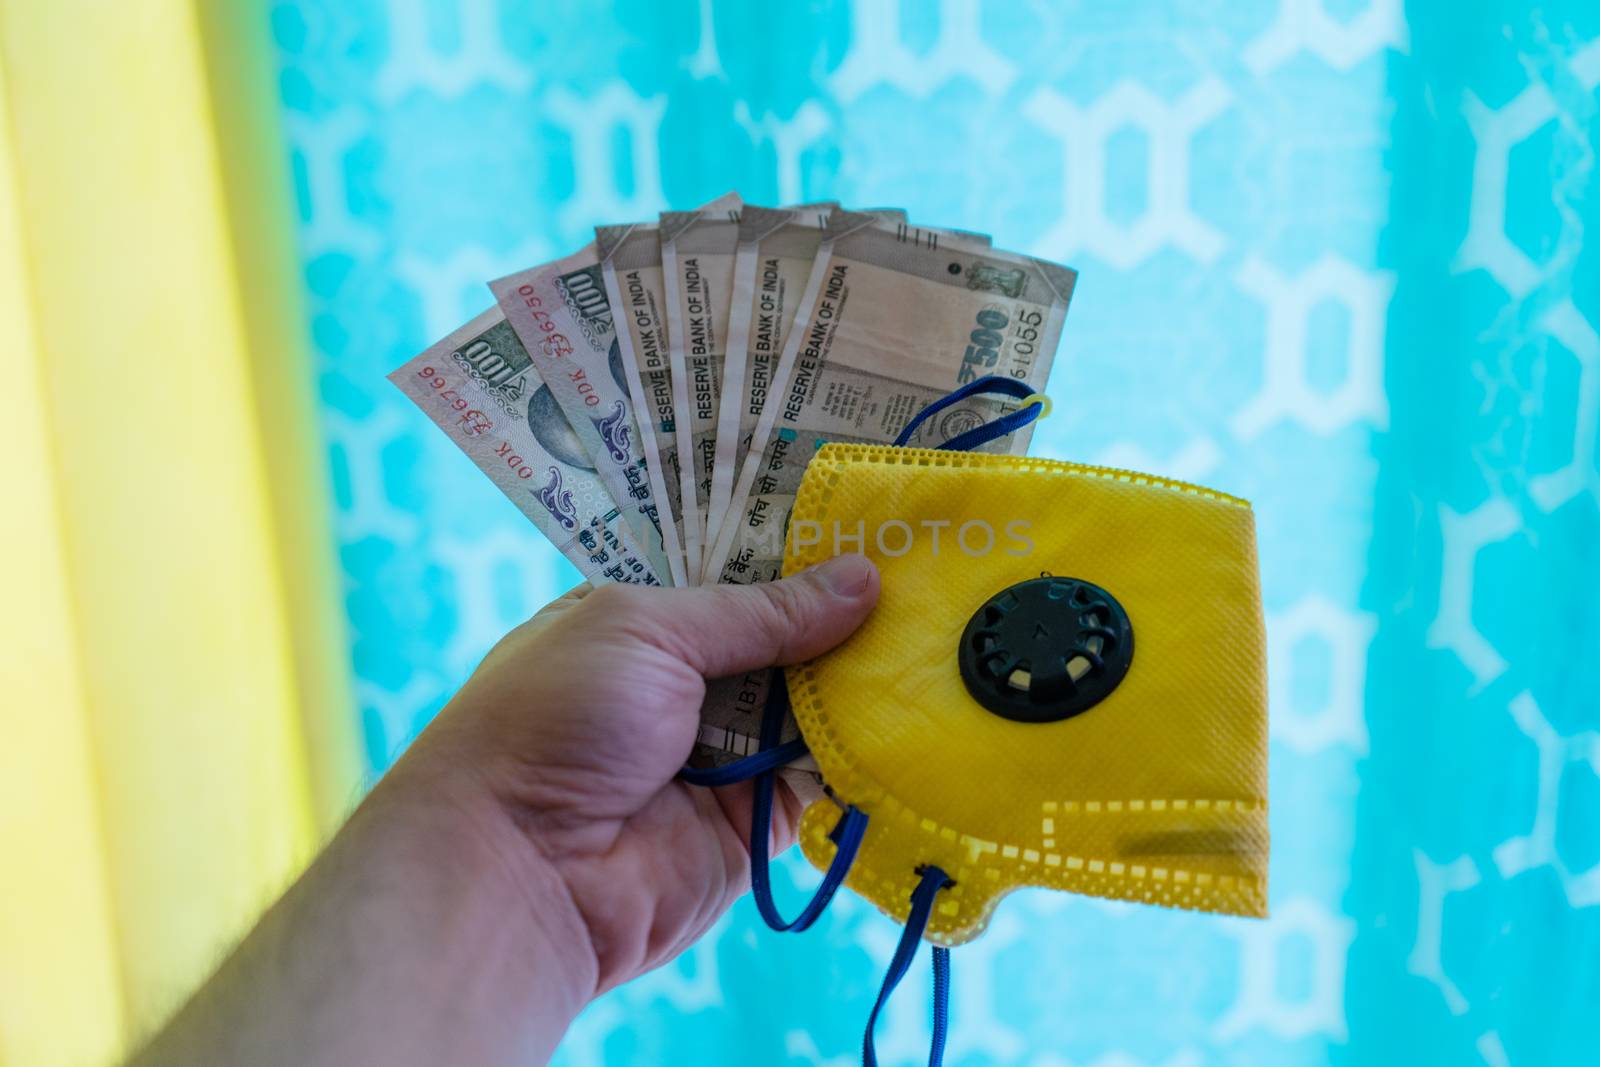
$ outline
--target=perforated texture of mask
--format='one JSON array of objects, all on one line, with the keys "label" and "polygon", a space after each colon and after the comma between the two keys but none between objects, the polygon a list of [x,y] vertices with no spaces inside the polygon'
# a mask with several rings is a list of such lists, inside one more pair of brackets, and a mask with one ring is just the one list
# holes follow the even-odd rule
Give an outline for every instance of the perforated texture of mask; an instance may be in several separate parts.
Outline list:
[{"label": "perforated texture of mask", "polygon": [[[998,898],[1021,885],[1038,885],[1109,898],[1250,916],[1265,915],[1268,844],[1265,650],[1252,512],[1245,500],[1144,474],[1021,457],[829,443],[814,456],[795,502],[785,574],[820,561],[858,544],[881,568],[882,599],[863,627],[839,649],[787,672],[794,714],[832,792],[870,815],[866,838],[846,884],[901,921],[919,866],[936,862],[956,880],[935,909],[927,937],[940,944],[959,944],[980,934]],[[1094,708],[1060,722],[1014,722],[986,711],[965,689],[957,664],[958,643],[972,612],[1000,590],[1044,573],[1075,576],[1108,589],[1125,608],[1137,633],[1138,652],[1124,681]],[[826,866],[839,807],[826,798],[809,806],[801,822],[801,846],[814,865]]]}]

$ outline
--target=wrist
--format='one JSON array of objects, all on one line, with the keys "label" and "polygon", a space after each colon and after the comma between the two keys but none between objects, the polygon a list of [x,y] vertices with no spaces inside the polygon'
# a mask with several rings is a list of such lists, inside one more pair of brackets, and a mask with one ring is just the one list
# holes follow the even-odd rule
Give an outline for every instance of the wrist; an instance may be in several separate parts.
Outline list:
[{"label": "wrist", "polygon": [[[347,829],[359,839],[371,836],[380,866],[408,885],[419,922],[431,914],[451,929],[439,929],[441,948],[466,958],[461,965],[476,970],[484,952],[505,960],[507,968],[526,977],[539,996],[575,1016],[597,992],[598,967],[589,929],[562,875],[498,797],[470,786],[415,787],[417,783],[398,780],[380,784]],[[371,826],[358,825],[364,811]]]},{"label": "wrist", "polygon": [[490,798],[402,767],[376,787],[315,865],[282,903],[282,921],[272,924],[270,951],[288,990],[303,1002],[315,1001],[322,1016],[323,1047],[340,1049],[339,1063],[546,1062],[571,1022],[595,994],[597,968],[588,933],[558,873],[519,836],[509,813]]},{"label": "wrist", "polygon": [[543,1063],[596,988],[597,967],[586,929],[556,871],[518,839],[509,815],[453,790],[432,788],[414,780],[381,782],[311,868],[270,911],[207,985],[133,1062],[239,1067],[281,1063]]}]

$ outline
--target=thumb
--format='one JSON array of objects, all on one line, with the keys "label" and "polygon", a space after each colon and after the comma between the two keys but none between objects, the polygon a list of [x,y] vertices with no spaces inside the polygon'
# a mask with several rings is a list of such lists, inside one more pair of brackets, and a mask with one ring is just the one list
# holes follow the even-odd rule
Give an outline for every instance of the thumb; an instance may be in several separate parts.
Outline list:
[{"label": "thumb", "polygon": [[746,586],[722,585],[676,590],[646,590],[633,620],[644,627],[640,634],[708,678],[724,677],[774,665],[788,665],[812,658],[835,647],[859,627],[879,599],[879,577],[875,566],[863,555],[851,554],[833,558],[780,581]]}]

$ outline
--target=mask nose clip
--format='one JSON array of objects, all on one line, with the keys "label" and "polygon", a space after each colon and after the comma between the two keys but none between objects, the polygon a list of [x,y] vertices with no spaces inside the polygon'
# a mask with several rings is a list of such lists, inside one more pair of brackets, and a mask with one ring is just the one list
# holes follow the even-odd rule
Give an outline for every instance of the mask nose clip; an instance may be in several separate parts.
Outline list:
[{"label": "mask nose clip", "polygon": [[1045,576],[1017,583],[989,598],[973,615],[963,631],[958,654],[959,670],[969,694],[990,712],[1016,722],[1041,723],[1061,721],[1088,710],[1110,695],[1126,676],[1133,656],[1133,628],[1126,611],[1110,592],[1081,578]]}]

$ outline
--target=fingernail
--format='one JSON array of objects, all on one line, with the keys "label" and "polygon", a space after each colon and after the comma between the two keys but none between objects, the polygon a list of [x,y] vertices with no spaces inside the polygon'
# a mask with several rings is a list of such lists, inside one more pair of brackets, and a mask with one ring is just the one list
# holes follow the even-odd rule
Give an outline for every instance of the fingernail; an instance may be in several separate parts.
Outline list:
[{"label": "fingernail", "polygon": [[856,597],[863,593],[871,582],[875,567],[864,555],[853,553],[833,558],[811,568],[808,573],[823,584],[833,594],[845,597]]}]

